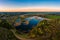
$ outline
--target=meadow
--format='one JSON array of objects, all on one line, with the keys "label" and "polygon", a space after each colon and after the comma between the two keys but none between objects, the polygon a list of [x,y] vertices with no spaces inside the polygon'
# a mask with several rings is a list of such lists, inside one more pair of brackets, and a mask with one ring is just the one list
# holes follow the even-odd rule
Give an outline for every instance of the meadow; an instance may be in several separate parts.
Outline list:
[{"label": "meadow", "polygon": [[53,19],[60,19],[60,15],[46,15],[46,18]]}]

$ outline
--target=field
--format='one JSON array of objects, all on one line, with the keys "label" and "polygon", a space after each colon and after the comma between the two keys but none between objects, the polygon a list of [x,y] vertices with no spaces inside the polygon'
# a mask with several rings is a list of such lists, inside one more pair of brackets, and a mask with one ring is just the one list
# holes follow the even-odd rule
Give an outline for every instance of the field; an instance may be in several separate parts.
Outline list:
[{"label": "field", "polygon": [[60,19],[60,15],[47,15],[46,18],[53,19]]}]

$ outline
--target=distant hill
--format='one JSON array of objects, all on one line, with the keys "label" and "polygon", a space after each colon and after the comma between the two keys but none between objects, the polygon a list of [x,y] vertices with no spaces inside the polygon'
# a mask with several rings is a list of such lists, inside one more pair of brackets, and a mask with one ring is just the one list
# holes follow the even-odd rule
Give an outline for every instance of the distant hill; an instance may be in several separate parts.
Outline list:
[{"label": "distant hill", "polygon": [[0,15],[4,15],[2,14],[7,15],[23,15],[28,14],[26,15],[37,14],[51,14],[60,15],[60,12],[0,12]]}]

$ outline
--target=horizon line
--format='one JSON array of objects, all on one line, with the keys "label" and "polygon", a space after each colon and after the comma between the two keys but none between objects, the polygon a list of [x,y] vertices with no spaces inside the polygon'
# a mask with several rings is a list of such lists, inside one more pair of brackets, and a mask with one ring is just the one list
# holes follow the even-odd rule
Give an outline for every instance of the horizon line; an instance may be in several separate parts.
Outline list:
[{"label": "horizon line", "polygon": [[8,8],[4,7],[6,8],[0,7],[0,12],[60,12],[60,7],[28,7],[22,8],[24,7],[20,8],[10,8],[6,7]]}]

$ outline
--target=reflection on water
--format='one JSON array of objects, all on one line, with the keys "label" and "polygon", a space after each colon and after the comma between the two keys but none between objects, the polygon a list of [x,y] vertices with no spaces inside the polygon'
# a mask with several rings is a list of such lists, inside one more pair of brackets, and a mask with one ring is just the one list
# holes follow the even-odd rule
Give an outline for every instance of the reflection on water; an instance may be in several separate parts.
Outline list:
[{"label": "reflection on water", "polygon": [[[22,22],[21,25],[16,26],[17,31],[18,30],[21,29],[21,31],[24,30],[25,31],[29,31],[30,30],[37,25],[40,21],[44,20],[45,19],[40,17],[34,16],[33,17],[29,17],[24,19],[25,21],[26,22]],[[17,22],[19,23],[21,21],[19,17],[16,21]]]}]

